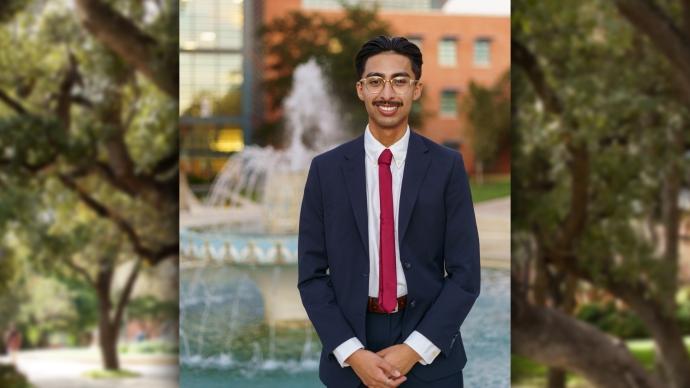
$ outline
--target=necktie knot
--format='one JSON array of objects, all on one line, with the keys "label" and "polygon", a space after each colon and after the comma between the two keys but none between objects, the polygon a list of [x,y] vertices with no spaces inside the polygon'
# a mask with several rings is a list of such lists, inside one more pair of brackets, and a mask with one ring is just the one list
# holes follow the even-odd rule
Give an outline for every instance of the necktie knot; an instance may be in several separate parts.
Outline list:
[{"label": "necktie knot", "polygon": [[390,166],[393,156],[392,151],[391,153],[390,149],[386,148],[380,155],[378,159],[378,164],[384,164]]}]

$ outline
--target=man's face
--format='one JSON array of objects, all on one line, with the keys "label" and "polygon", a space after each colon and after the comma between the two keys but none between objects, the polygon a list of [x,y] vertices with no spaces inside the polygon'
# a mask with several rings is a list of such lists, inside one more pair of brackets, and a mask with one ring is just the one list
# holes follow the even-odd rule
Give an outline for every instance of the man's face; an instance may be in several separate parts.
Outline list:
[{"label": "man's face", "polygon": [[[395,92],[390,82],[384,83],[383,89],[376,94],[366,88],[363,81],[356,84],[358,96],[364,103],[369,116],[369,124],[377,129],[398,129],[401,125],[406,125],[413,101],[419,99],[423,85],[419,82],[415,82],[407,88],[407,92],[400,94]],[[414,76],[410,60],[405,56],[389,51],[369,57],[366,62],[362,78],[377,76],[381,77],[387,81],[397,77],[406,77],[413,80]]]}]

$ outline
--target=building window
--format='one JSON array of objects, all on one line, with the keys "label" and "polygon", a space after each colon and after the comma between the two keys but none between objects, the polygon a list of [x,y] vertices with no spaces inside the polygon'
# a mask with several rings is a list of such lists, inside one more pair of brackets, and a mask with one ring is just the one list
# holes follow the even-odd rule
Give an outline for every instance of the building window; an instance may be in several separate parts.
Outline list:
[{"label": "building window", "polygon": [[443,67],[452,67],[456,66],[457,60],[457,40],[454,38],[444,38],[439,42],[438,59],[439,65]]},{"label": "building window", "polygon": [[491,40],[487,38],[480,38],[475,40],[474,49],[474,62],[475,66],[486,67],[490,66],[491,62]]},{"label": "building window", "polygon": [[241,88],[244,81],[242,61],[242,45],[244,22],[244,10],[242,2],[221,0],[196,0],[180,2],[180,62],[179,66],[180,82],[179,110],[180,116],[208,118],[213,117],[237,117],[241,115]]},{"label": "building window", "polygon": [[458,95],[457,91],[451,90],[446,90],[441,92],[440,107],[440,116],[449,118],[458,116]]},{"label": "building window", "polygon": [[181,50],[215,49],[238,49],[242,48],[243,12],[243,7],[241,3],[221,0],[196,0],[181,3],[180,8],[180,33],[179,37]]},{"label": "building window", "polygon": [[241,112],[241,96],[240,91],[243,80],[242,69],[242,58],[240,54],[209,53],[203,52],[181,52],[180,57],[180,91],[179,104],[180,114],[184,116],[200,117],[221,116],[239,116]]}]

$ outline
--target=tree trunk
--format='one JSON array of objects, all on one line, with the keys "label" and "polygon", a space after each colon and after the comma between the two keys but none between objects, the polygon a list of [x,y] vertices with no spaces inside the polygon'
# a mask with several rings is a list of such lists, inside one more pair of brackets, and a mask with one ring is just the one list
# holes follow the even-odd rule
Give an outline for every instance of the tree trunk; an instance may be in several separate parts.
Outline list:
[{"label": "tree trunk", "polygon": [[99,327],[100,332],[99,339],[99,343],[102,357],[103,367],[107,370],[119,370],[119,360],[117,348],[118,338],[118,327],[115,325],[111,325],[107,317],[101,316]]},{"label": "tree trunk", "polygon": [[580,374],[595,387],[610,388],[660,388],[661,384],[646,372],[644,368],[631,354],[624,343],[588,324],[577,320],[559,311],[550,308],[533,306],[522,298],[513,296],[511,305],[512,309],[511,325],[513,352],[553,368],[560,368]]},{"label": "tree trunk", "polygon": [[656,344],[657,364],[661,366],[661,373],[668,388],[685,388],[690,387],[690,357],[684,343],[682,334],[674,316],[664,314],[659,305],[648,306],[649,302],[639,301],[637,306],[631,306],[639,315],[641,319],[649,330]]},{"label": "tree trunk", "polygon": [[98,297],[99,309],[99,342],[102,358],[103,368],[107,370],[119,370],[119,362],[117,350],[118,332],[118,325],[111,322],[110,317],[111,312],[110,287],[112,276],[112,270],[106,269],[99,272],[96,284],[96,289]]},{"label": "tree trunk", "polygon": [[547,378],[547,388],[566,388],[566,374],[563,369],[555,368],[549,368]]}]

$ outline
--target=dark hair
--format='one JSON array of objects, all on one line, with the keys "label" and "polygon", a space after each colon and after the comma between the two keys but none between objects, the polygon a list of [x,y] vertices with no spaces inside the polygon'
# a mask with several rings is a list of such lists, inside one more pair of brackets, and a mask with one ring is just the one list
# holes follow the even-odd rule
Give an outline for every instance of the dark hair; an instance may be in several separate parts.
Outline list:
[{"label": "dark hair", "polygon": [[422,55],[420,49],[413,43],[402,37],[389,37],[381,35],[366,42],[360,49],[355,58],[355,66],[359,79],[363,76],[365,65],[368,58],[383,52],[391,51],[408,57],[411,63],[412,70],[417,80],[421,78],[422,64]]}]

